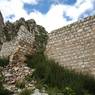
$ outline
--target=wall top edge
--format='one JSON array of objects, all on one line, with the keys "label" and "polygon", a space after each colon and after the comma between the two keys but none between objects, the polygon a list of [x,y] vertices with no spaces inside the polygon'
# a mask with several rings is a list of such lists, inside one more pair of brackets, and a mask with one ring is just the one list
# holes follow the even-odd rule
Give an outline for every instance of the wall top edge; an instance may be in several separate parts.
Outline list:
[{"label": "wall top edge", "polygon": [[77,21],[67,25],[60,28],[54,30],[47,34],[51,35],[55,33],[55,35],[58,31],[67,30],[75,26],[76,24],[77,26],[81,24],[89,21],[93,21],[95,19],[95,15],[91,16],[89,16],[85,18],[81,19],[80,19]]}]

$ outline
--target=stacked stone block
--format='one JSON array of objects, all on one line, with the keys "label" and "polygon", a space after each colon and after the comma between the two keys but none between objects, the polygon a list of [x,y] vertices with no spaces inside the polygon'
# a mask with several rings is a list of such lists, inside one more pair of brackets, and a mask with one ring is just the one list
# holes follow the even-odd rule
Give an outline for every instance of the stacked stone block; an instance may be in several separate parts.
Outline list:
[{"label": "stacked stone block", "polygon": [[95,16],[92,16],[88,17],[82,20],[75,22],[74,23],[69,25],[53,31],[50,34],[49,32],[49,36],[48,43],[46,49],[46,53],[48,56],[48,57],[53,59],[61,65],[66,67],[67,68],[76,70],[77,72],[81,72],[80,71],[85,73],[89,73],[90,74],[95,75]]}]

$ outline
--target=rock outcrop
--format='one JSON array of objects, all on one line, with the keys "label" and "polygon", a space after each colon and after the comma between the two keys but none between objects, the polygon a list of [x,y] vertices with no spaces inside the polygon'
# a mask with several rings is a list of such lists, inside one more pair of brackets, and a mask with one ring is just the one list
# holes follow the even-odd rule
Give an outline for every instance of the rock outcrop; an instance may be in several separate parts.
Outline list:
[{"label": "rock outcrop", "polygon": [[12,59],[12,55],[13,56],[17,55],[15,56],[20,55],[18,56],[24,55],[31,54],[35,51],[33,49],[32,51],[33,45],[33,43],[35,39],[32,32],[31,34],[25,27],[25,26],[22,25],[19,30],[16,37],[11,41],[7,41],[3,43],[2,48],[0,52],[0,56],[3,57],[11,57]]},{"label": "rock outcrop", "polygon": [[[44,28],[41,26],[37,25],[35,21],[32,19],[25,21],[25,19],[24,18],[20,18],[20,19],[13,23],[10,23],[9,21],[5,23],[4,27],[2,29],[2,33],[0,33],[1,37],[0,38],[1,39],[0,42],[1,42],[0,47],[0,57],[8,58],[10,59],[10,63],[11,62],[18,59],[18,61],[22,60],[22,58],[24,63],[25,59],[25,55],[29,55],[32,54],[30,55],[34,54],[34,52],[39,48],[37,47],[41,47],[42,50],[42,47],[40,45],[42,44],[39,44],[40,40],[36,38],[39,36],[42,37],[39,35],[45,35],[43,31],[45,31],[46,32]],[[44,44],[43,45],[44,47]]]},{"label": "rock outcrop", "polygon": [[0,27],[3,27],[4,25],[4,21],[1,11],[0,12]]}]

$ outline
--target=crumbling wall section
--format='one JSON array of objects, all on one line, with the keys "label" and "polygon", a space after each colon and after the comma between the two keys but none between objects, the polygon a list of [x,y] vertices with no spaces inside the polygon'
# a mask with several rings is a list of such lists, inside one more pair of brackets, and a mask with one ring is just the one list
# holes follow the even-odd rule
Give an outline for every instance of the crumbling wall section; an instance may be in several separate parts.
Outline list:
[{"label": "crumbling wall section", "polygon": [[23,54],[23,55],[27,54],[26,55],[30,53],[32,54],[33,50],[32,51],[33,45],[34,40],[35,42],[35,38],[33,34],[34,33],[29,32],[25,27],[26,26],[22,25],[19,30],[16,37],[12,40],[7,42],[4,42],[2,46],[2,48],[0,52],[0,56],[3,57],[10,57],[8,56],[12,55],[17,52],[17,50],[21,51]]}]

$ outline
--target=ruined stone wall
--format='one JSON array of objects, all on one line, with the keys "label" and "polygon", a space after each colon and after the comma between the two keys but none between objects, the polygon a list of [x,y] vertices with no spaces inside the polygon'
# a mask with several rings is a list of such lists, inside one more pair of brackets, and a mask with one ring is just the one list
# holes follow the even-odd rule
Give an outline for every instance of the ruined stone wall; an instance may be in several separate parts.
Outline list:
[{"label": "ruined stone wall", "polygon": [[74,69],[79,72],[84,72],[89,73],[95,75],[95,16],[91,16],[79,21],[64,27],[53,31],[50,33],[49,34],[49,38],[48,43],[46,48],[46,52],[49,58],[53,58],[54,59],[58,62],[59,62],[59,64],[66,67],[70,69]]},{"label": "ruined stone wall", "polygon": [[1,49],[0,53],[0,57],[8,57],[16,52],[18,51],[16,50],[19,50],[20,48],[20,51],[24,54],[22,55],[31,53],[31,49],[33,48],[33,43],[35,39],[34,35],[32,35],[34,34],[30,32],[25,28],[26,27],[22,25],[19,30],[16,37],[12,40],[7,42],[4,42]]}]

